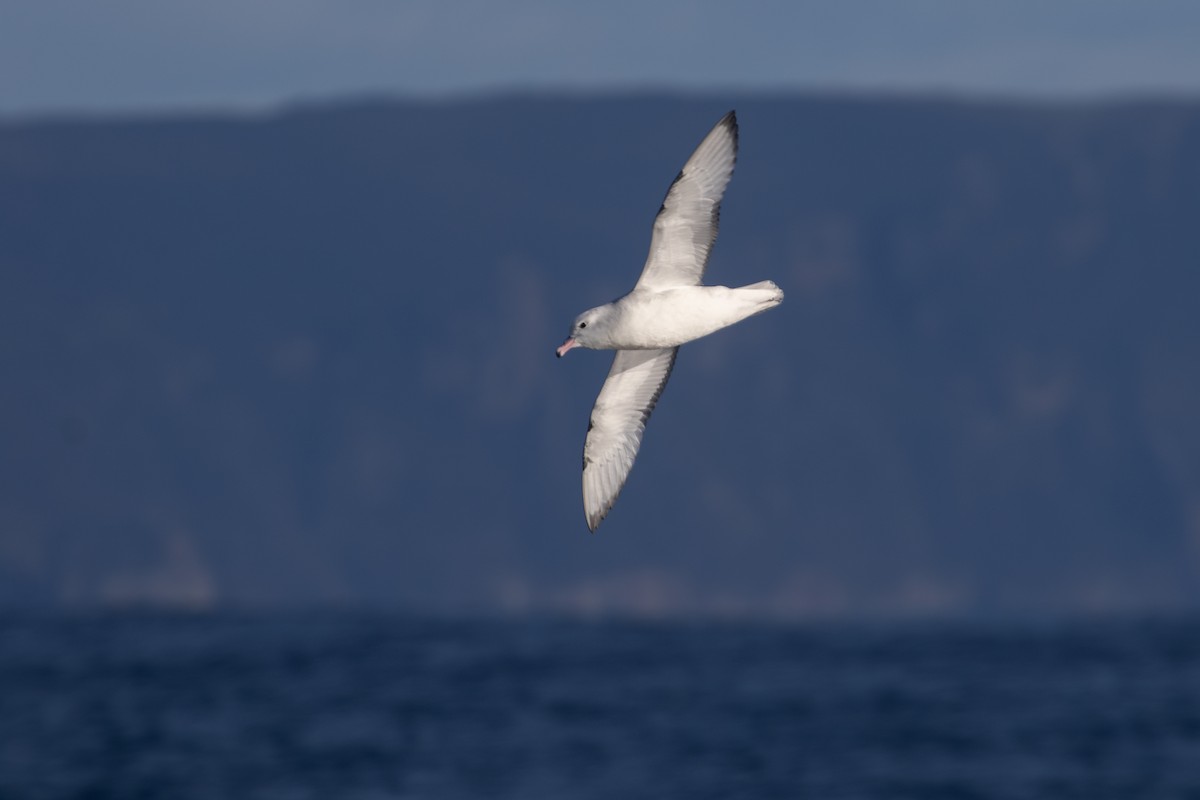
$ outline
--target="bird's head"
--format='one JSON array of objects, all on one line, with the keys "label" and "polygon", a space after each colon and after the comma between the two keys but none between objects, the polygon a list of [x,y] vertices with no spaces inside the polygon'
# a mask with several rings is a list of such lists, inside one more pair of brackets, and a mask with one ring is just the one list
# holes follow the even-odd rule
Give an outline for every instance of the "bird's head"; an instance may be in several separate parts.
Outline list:
[{"label": "bird's head", "polygon": [[561,358],[569,350],[578,346],[595,349],[604,349],[608,341],[608,329],[613,313],[612,303],[583,312],[572,323],[570,334],[564,343],[556,349],[557,356]]}]

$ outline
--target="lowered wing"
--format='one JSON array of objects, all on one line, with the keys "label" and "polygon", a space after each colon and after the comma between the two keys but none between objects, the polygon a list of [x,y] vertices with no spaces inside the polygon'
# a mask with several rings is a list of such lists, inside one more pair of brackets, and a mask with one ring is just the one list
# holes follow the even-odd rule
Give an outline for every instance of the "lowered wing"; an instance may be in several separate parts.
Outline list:
[{"label": "lowered wing", "polygon": [[607,379],[598,396],[593,409],[583,451],[583,500],[588,527],[593,533],[615,502],[630,472],[639,449],[645,426],[670,375],[678,348],[647,350],[622,350],[617,352]]}]

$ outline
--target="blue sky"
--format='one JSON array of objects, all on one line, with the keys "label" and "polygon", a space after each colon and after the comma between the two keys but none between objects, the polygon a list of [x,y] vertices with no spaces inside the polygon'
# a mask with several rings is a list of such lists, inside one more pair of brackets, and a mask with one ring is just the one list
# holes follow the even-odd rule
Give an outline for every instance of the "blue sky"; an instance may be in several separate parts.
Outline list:
[{"label": "blue sky", "polygon": [[439,2],[435,0],[104,0],[0,0],[0,113],[7,115],[69,110],[102,111],[202,107],[262,107],[298,99],[328,98],[349,93],[446,94],[508,88],[854,89],[1038,96],[1099,96],[1140,93],[1200,95],[1200,4],[1178,0],[1115,2],[1111,0],[870,0],[643,2],[570,3],[541,0]]}]

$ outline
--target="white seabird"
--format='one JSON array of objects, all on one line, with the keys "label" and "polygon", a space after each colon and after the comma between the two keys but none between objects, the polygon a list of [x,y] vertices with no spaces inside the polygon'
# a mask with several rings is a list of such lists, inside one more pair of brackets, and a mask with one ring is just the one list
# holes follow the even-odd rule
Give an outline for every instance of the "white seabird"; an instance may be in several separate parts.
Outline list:
[{"label": "white seabird", "polygon": [[700,285],[709,255],[717,234],[720,202],[736,163],[738,128],[734,110],[723,117],[698,146],[671,185],[654,222],[648,258],[634,290],[615,301],[589,310],[575,318],[568,338],[556,351],[559,358],[574,347],[617,350],[612,366],[593,408],[583,450],[583,503],[588,527],[593,533],[616,501],[636,458],[647,421],[669,377],[679,346],[781,304],[784,294],[772,280],[735,288]]}]

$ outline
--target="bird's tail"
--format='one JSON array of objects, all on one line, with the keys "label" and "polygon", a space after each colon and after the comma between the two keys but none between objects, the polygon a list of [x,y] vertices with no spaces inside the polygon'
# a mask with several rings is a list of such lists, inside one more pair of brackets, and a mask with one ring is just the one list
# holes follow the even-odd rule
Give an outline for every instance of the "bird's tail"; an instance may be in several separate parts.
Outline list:
[{"label": "bird's tail", "polygon": [[779,305],[784,300],[784,293],[772,280],[766,280],[738,288],[738,292],[754,292],[761,296],[754,298],[763,305],[763,310]]}]

